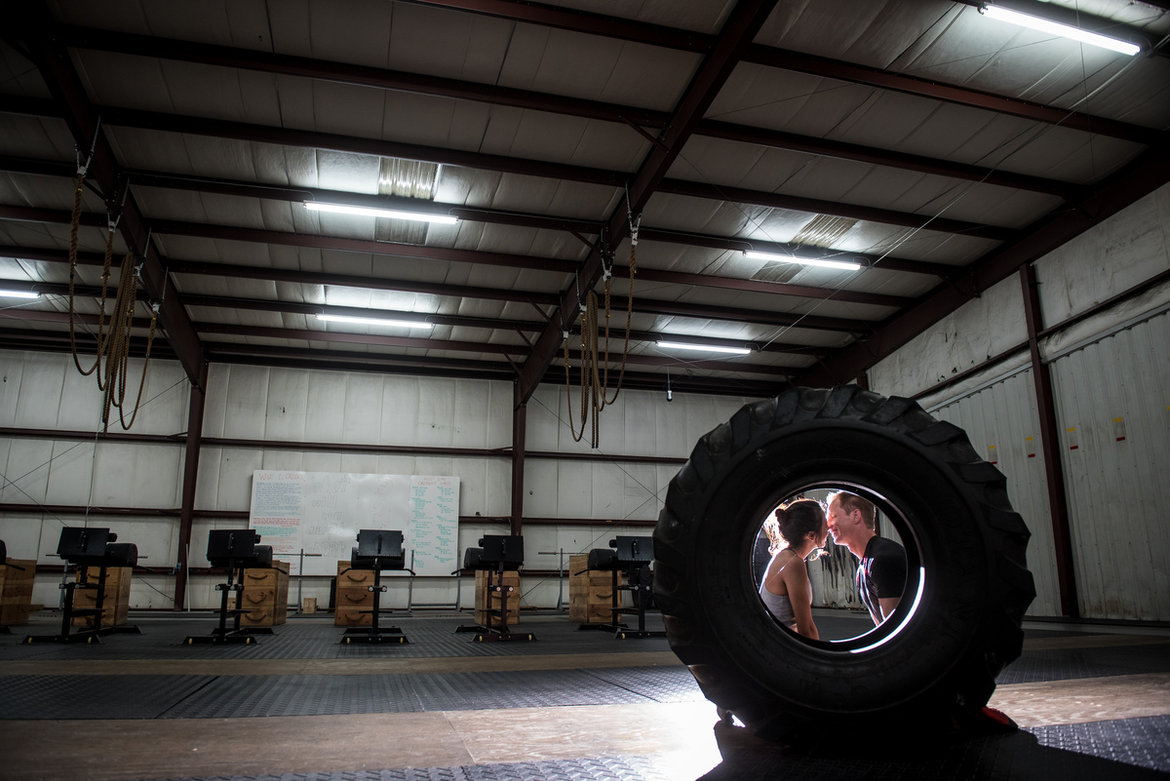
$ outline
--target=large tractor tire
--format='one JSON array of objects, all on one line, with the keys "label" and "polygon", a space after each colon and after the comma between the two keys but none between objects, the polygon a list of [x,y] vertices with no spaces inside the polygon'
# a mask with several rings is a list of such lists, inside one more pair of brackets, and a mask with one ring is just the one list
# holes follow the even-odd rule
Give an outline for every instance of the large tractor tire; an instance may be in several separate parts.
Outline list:
[{"label": "large tractor tire", "polygon": [[[772,399],[744,406],[728,421],[702,437],[670,485],[654,534],[654,591],[673,651],[691,670],[706,697],[763,737],[777,738],[828,723],[836,730],[855,725],[866,730],[930,728],[979,711],[994,690],[996,675],[1022,651],[1021,619],[1036,592],[1024,558],[1029,531],[1009,504],[1004,476],[975,453],[962,429],[933,418],[912,401],[844,386],[831,389],[796,388]],[[759,599],[750,560],[763,518],[783,499],[819,489],[848,490],[871,499],[898,532],[907,550],[907,582],[899,608],[883,624],[846,641],[813,641],[778,624]]]}]

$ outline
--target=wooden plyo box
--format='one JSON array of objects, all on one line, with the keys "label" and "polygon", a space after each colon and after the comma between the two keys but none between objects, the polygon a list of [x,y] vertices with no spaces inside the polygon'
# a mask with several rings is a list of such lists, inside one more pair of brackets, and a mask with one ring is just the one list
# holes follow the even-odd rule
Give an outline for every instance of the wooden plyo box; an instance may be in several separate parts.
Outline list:
[{"label": "wooden plyo box", "polygon": [[[482,626],[487,626],[488,610],[500,610],[502,603],[502,593],[487,591],[487,571],[477,570],[476,577],[474,618],[476,623]],[[510,625],[518,623],[520,600],[520,573],[516,570],[507,570],[502,575],[502,585],[514,587],[507,597],[507,614],[503,625]],[[493,585],[500,585],[501,577],[499,572],[493,572],[492,577]],[[501,617],[499,614],[492,614],[492,626],[499,626]]]},{"label": "wooden plyo box", "polygon": [[284,624],[287,619],[287,609],[289,582],[289,563],[282,560],[272,560],[272,568],[245,568],[243,573],[241,609],[245,611],[241,615],[240,626],[245,627],[266,627]]},{"label": "wooden plyo box", "polygon": [[[569,557],[569,620],[580,623],[610,623],[614,620],[612,611],[613,583],[613,574],[609,571],[587,570],[588,554],[576,554]],[[630,595],[628,591],[619,591],[618,605],[621,607],[630,605]],[[618,586],[626,584],[624,574],[618,572]]]},{"label": "wooden plyo box", "polygon": [[6,563],[13,566],[0,567],[0,626],[11,626],[28,624],[32,593],[35,576],[36,561],[9,558]]},{"label": "wooden plyo box", "polygon": [[[101,619],[101,627],[119,626],[127,623],[128,618],[129,596],[133,569],[129,567],[107,567]],[[78,588],[74,590],[73,605],[75,609],[93,609],[97,607],[98,588]],[[76,627],[92,629],[96,627],[96,616],[74,616],[72,623]],[[86,569],[85,577],[88,582],[96,585],[99,581],[101,568],[91,566]]]},{"label": "wooden plyo box", "polygon": [[374,595],[370,588],[375,582],[375,571],[366,569],[351,569],[351,561],[338,561],[338,574],[336,579],[335,600],[335,626],[354,627],[371,627]]}]

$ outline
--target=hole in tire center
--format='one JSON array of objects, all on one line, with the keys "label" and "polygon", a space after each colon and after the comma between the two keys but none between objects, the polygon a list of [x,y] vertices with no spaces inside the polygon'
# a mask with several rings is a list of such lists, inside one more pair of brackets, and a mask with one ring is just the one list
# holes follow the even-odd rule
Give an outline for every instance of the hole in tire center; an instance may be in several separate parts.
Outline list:
[{"label": "hole in tire center", "polygon": [[748,527],[756,529],[746,556],[758,600],[777,625],[795,636],[868,648],[896,635],[912,616],[921,592],[922,575],[913,562],[922,561],[917,548],[911,547],[907,565],[905,523],[894,523],[893,516],[901,512],[877,493],[861,485],[828,482],[798,490],[767,506],[758,523]]}]

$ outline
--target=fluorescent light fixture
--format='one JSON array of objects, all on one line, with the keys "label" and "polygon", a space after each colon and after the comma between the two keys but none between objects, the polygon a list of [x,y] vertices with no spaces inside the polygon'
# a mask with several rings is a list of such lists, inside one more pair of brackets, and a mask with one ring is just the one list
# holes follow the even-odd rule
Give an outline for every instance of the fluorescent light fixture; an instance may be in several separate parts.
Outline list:
[{"label": "fluorescent light fixture", "polygon": [[741,355],[746,355],[752,353],[751,349],[742,347],[732,347],[669,341],[660,341],[656,342],[660,348],[723,353]]},{"label": "fluorescent light fixture", "polygon": [[405,220],[421,221],[444,224],[454,224],[458,222],[457,217],[437,213],[409,211],[327,203],[312,201],[307,201],[303,203],[308,210]]},{"label": "fluorescent light fixture", "polygon": [[862,269],[862,264],[852,261],[846,261],[822,259],[803,258],[792,255],[750,250],[744,250],[744,256],[753,259],[790,263],[827,268],[854,271]]},{"label": "fluorescent light fixture", "polygon": [[1093,45],[1126,55],[1133,56],[1140,52],[1140,46],[1073,26],[1060,23],[993,5],[984,5],[979,8],[980,12],[988,17],[1042,32]]},{"label": "fluorescent light fixture", "polygon": [[39,298],[41,294],[37,292],[8,289],[0,289],[0,297],[18,298],[25,299],[35,299]]},{"label": "fluorescent light fixture", "polygon": [[347,323],[370,325],[424,329],[432,329],[434,324],[423,321],[373,317],[321,314],[319,312],[316,316],[317,320]]}]

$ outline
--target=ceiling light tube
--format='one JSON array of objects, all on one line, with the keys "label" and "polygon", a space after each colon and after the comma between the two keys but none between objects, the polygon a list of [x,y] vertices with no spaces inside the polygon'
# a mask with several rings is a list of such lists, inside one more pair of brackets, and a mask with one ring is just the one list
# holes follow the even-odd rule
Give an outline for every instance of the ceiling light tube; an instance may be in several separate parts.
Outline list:
[{"label": "ceiling light tube", "polygon": [[679,342],[661,340],[656,343],[660,348],[723,353],[741,355],[746,355],[752,352],[751,348],[741,347],[733,347],[714,345]]},{"label": "ceiling light tube", "polygon": [[422,221],[443,224],[454,224],[458,222],[458,218],[446,214],[389,209],[340,204],[306,201],[304,205],[306,209],[318,211],[405,220]]},{"label": "ceiling light tube", "polygon": [[9,289],[0,289],[0,297],[18,298],[25,299],[35,299],[39,298],[41,294],[37,292]]},{"label": "ceiling light tube", "polygon": [[984,5],[979,8],[980,13],[988,17],[1020,26],[1100,47],[1132,57],[1141,51],[1141,47],[1135,44],[1106,36],[1073,26],[993,5]]},{"label": "ceiling light tube", "polygon": [[862,265],[854,261],[848,261],[797,257],[793,255],[751,250],[744,250],[744,256],[753,259],[790,263],[827,268],[854,271],[862,270]]},{"label": "ceiling light tube", "polygon": [[315,317],[319,320],[326,321],[370,325],[424,329],[433,329],[433,323],[422,321],[375,317],[337,315],[317,313]]}]

